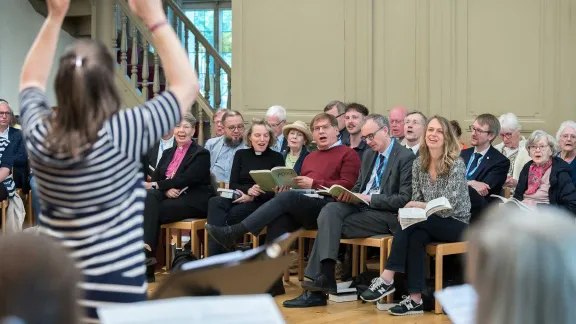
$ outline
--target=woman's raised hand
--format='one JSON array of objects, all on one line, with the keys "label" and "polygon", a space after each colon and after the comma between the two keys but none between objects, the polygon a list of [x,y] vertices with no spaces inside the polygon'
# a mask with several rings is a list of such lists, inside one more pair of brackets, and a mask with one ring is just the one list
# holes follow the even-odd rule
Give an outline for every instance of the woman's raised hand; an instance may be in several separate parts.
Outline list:
[{"label": "woman's raised hand", "polygon": [[161,0],[129,0],[129,5],[132,11],[138,16],[150,27],[151,24],[154,24],[166,19],[164,11]]},{"label": "woman's raised hand", "polygon": [[48,10],[49,15],[55,17],[62,18],[66,16],[70,4],[70,0],[47,0],[47,4]]}]

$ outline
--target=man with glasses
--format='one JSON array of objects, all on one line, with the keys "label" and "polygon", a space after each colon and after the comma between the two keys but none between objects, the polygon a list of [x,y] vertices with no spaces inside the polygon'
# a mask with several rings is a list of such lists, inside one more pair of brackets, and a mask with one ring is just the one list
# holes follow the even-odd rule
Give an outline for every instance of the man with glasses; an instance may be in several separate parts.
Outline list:
[{"label": "man with glasses", "polygon": [[472,147],[466,149],[461,152],[461,156],[466,164],[466,174],[471,202],[471,222],[477,220],[479,214],[494,200],[490,195],[495,194],[500,195],[507,176],[510,165],[510,161],[501,153],[492,146],[492,142],[500,132],[500,124],[498,119],[492,114],[481,114],[475,120],[470,128],[472,133],[471,142]]},{"label": "man with glasses", "polygon": [[266,116],[266,120],[273,130],[277,140],[275,145],[271,149],[278,152],[282,153],[286,150],[288,141],[284,138],[283,132],[283,128],[286,124],[286,120],[287,116],[285,108],[278,105],[270,107],[267,111]]},{"label": "man with glasses", "polygon": [[416,155],[418,155],[419,145],[424,133],[424,128],[427,120],[426,116],[422,113],[418,111],[414,111],[407,114],[404,123],[405,147],[409,149]]},{"label": "man with glasses", "polygon": [[345,139],[341,139],[343,145],[347,146],[355,150],[358,154],[360,159],[362,160],[363,154],[367,148],[366,142],[362,139],[361,128],[364,122],[365,117],[369,114],[368,110],[364,105],[357,103],[351,103],[347,105],[345,112],[345,128],[348,132],[349,136]]},{"label": "man with glasses", "polygon": [[205,144],[205,148],[210,152],[211,168],[211,172],[219,183],[224,182],[228,188],[231,169],[235,153],[240,149],[246,148],[243,142],[244,128],[244,122],[243,117],[238,111],[230,110],[224,113],[222,117],[222,125],[224,128],[224,135],[210,139]]},{"label": "man with glasses", "polygon": [[404,123],[407,113],[407,108],[400,106],[391,109],[389,113],[389,118],[391,129],[390,127],[390,132],[391,136],[400,141],[403,145],[405,144],[404,139],[405,134],[404,131]]},{"label": "man with glasses", "polygon": [[0,99],[0,137],[7,139],[10,143],[12,155],[13,169],[13,178],[16,188],[21,188],[24,192],[28,193],[28,161],[21,130],[18,129],[11,126],[14,114],[11,108],[6,100]]},{"label": "man with glasses", "polygon": [[325,293],[336,293],[335,266],[340,238],[363,238],[383,234],[394,234],[398,228],[397,211],[410,201],[412,194],[412,165],[416,156],[402,146],[399,141],[389,136],[390,125],[387,117],[377,114],[367,115],[361,130],[362,135],[371,149],[366,151],[361,167],[360,174],[352,191],[370,204],[351,204],[349,194],[343,194],[337,198],[338,202],[328,203],[321,211],[317,220],[318,232],[306,270],[305,276],[312,280],[302,283],[303,292],[299,297],[284,302],[283,306],[298,308],[303,307],[322,306],[326,305]]},{"label": "man with glasses", "polygon": [[336,117],[338,124],[338,128],[339,132],[338,136],[338,140],[344,142],[349,140],[350,135],[346,128],[345,118],[346,104],[338,100],[334,100],[327,104],[323,111],[326,113]]}]

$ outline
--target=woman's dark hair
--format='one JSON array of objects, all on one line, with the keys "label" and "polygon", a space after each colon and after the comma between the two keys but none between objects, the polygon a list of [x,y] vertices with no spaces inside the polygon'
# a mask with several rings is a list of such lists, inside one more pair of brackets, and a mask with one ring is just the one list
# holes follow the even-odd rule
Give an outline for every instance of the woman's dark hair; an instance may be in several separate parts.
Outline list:
[{"label": "woman's dark hair", "polygon": [[55,80],[55,90],[58,106],[58,113],[51,117],[51,130],[47,140],[53,152],[61,153],[75,157],[81,154],[84,147],[94,143],[98,137],[98,132],[106,120],[120,109],[121,102],[114,78],[114,61],[108,49],[101,43],[90,40],[80,40],[70,47],[60,59],[59,66]]}]

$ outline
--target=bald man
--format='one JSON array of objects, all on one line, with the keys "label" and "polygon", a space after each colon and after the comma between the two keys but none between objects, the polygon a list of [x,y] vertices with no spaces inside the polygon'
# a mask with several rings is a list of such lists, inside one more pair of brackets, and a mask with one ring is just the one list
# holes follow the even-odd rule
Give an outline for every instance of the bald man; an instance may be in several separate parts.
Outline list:
[{"label": "bald man", "polygon": [[399,140],[404,144],[404,121],[406,117],[407,113],[407,108],[400,106],[391,109],[389,113],[390,129],[391,136]]}]

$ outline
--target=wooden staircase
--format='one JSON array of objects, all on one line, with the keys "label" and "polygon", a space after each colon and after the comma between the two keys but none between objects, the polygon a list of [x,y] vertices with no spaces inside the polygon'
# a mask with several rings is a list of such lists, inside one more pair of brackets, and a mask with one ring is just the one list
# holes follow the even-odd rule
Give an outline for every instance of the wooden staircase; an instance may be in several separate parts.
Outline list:
[{"label": "wooden staircase", "polygon": [[[143,22],[130,11],[127,0],[71,0],[70,9],[62,28],[74,37],[90,37],[102,41],[109,46],[117,59],[116,82],[126,106],[135,106],[150,99],[167,87],[160,59],[156,53],[153,39]],[[223,106],[229,109],[231,102],[231,68],[186,16],[173,0],[165,0],[164,5],[167,16],[187,52],[198,74],[201,87],[198,99],[191,109],[198,121],[196,135],[199,143],[204,144],[205,139],[209,138],[213,130],[212,119],[214,110]],[[48,14],[45,0],[29,0],[36,11],[44,16]]]}]

